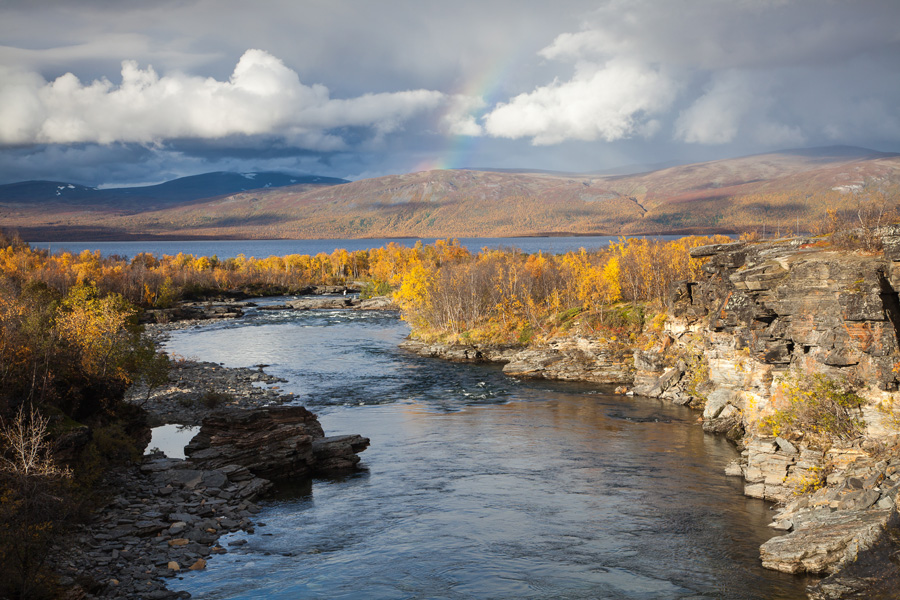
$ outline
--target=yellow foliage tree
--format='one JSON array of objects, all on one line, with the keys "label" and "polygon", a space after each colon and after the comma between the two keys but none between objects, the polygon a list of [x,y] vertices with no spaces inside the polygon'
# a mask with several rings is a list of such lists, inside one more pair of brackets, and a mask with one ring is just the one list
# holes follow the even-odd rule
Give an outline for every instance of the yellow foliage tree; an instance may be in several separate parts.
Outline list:
[{"label": "yellow foliage tree", "polygon": [[91,284],[82,284],[71,289],[59,308],[56,318],[56,324],[61,339],[77,350],[81,360],[81,365],[86,373],[103,377],[108,375],[125,376],[121,363],[124,352],[129,348],[132,337],[125,326],[136,312],[121,295],[116,294],[100,297],[96,287]]}]

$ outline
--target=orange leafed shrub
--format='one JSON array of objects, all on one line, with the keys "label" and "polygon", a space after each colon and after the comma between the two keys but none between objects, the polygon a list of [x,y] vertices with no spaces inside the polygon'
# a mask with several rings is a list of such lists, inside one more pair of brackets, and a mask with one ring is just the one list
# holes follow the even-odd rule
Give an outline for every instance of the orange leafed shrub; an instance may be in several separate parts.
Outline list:
[{"label": "orange leafed shrub", "polygon": [[576,322],[586,330],[608,329],[610,325],[605,310],[617,302],[647,303],[662,309],[674,281],[698,278],[703,260],[690,258],[689,249],[697,246],[732,241],[724,236],[702,237],[695,236],[668,242],[642,238],[623,239],[606,249],[590,252],[583,249],[561,255],[523,254],[515,251],[485,250],[473,257],[462,257],[449,264],[419,264],[401,273],[395,298],[401,306],[403,317],[412,325],[414,335],[425,338],[445,338],[518,344],[533,337],[544,338],[557,334],[560,327],[569,327]]}]

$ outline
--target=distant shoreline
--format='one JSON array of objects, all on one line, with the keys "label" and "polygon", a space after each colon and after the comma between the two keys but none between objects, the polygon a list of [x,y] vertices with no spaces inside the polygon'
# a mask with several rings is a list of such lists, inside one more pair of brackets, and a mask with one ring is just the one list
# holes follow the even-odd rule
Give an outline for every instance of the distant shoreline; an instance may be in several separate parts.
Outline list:
[{"label": "distant shoreline", "polygon": [[230,235],[208,236],[173,234],[136,234],[124,232],[89,231],[79,228],[62,227],[58,228],[12,228],[28,243],[135,242],[204,242],[227,241],[302,241],[346,239],[351,240],[407,240],[430,239],[492,238],[501,239],[534,238],[595,237],[636,237],[659,236],[722,235],[738,235],[735,230],[727,228],[704,229],[692,228],[668,231],[626,232],[529,232],[516,235],[493,236],[489,235],[463,234],[444,236],[388,236],[320,237],[270,237],[262,238]]}]

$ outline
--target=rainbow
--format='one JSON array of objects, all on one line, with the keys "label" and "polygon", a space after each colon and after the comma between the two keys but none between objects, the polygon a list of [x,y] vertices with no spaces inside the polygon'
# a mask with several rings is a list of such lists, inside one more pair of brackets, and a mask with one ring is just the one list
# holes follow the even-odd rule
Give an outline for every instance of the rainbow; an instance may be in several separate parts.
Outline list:
[{"label": "rainbow", "polygon": [[[459,135],[449,135],[444,148],[435,155],[421,161],[414,167],[413,171],[457,169],[473,166],[471,160],[476,154],[481,141],[481,136]],[[485,107],[495,106],[500,88],[515,60],[510,59],[489,64],[476,76],[469,79],[467,83],[459,88],[454,94],[482,98]],[[436,127],[452,108],[448,106],[447,110],[437,116]]]}]

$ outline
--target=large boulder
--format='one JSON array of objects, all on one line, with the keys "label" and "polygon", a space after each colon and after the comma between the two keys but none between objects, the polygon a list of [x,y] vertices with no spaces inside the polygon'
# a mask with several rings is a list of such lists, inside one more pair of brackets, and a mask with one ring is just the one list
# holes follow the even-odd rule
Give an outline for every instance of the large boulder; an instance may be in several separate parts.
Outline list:
[{"label": "large boulder", "polygon": [[309,476],[317,472],[353,468],[360,461],[356,454],[370,445],[368,439],[358,435],[325,438],[323,430],[315,414],[300,406],[281,406],[247,410],[229,410],[219,412],[203,420],[200,431],[185,449],[185,454],[201,469],[216,469],[231,465],[239,465],[248,469],[256,476],[272,480]]}]

